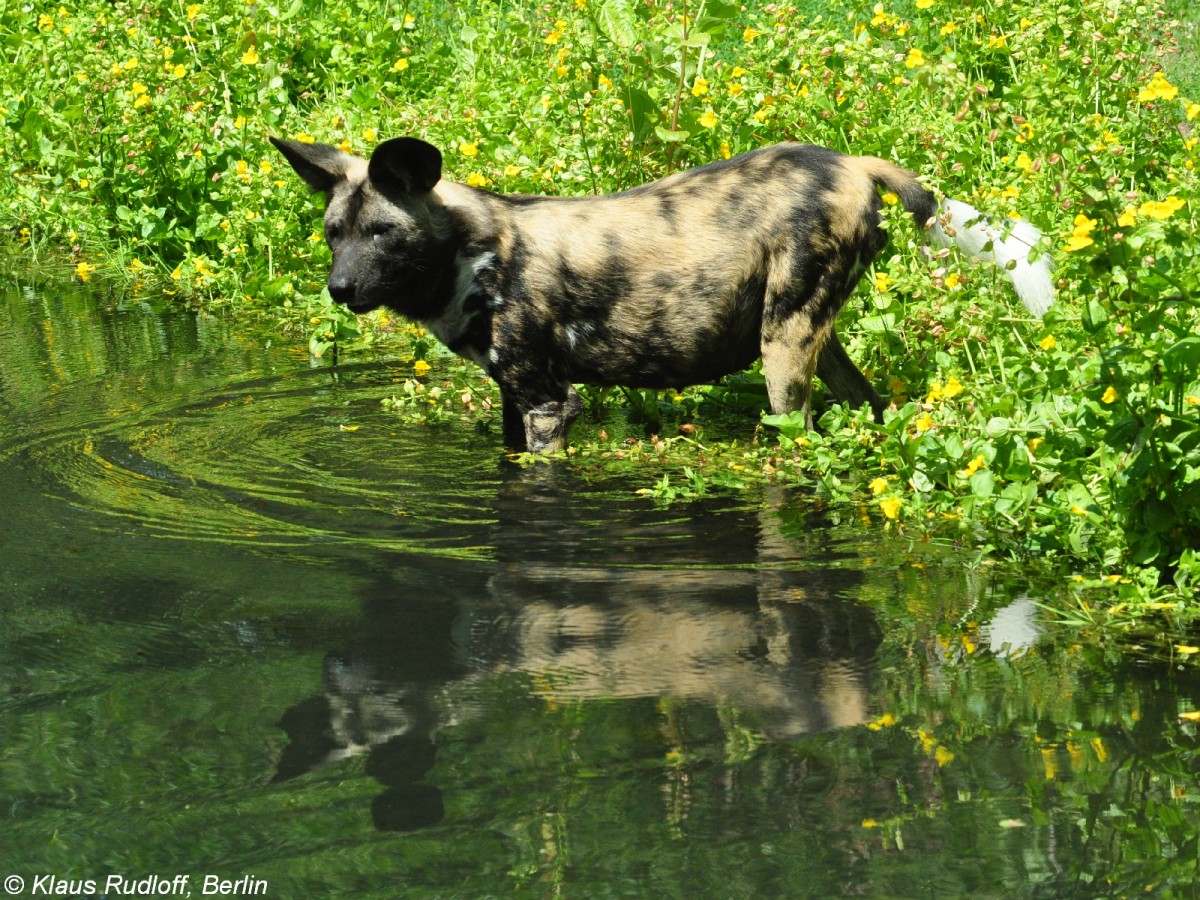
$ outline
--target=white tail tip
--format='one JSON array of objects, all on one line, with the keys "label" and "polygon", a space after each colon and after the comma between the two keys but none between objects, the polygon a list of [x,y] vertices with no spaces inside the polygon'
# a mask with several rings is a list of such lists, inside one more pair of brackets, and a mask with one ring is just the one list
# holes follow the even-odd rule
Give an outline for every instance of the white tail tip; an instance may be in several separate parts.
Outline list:
[{"label": "white tail tip", "polygon": [[1035,226],[1023,220],[1013,220],[1009,227],[990,224],[976,208],[960,201],[945,199],[931,229],[933,241],[941,246],[955,245],[971,258],[989,261],[999,266],[1011,280],[1022,303],[1032,315],[1041,318],[1054,302],[1055,294],[1049,257],[1044,253],[1031,263],[1029,256],[1043,236]]}]

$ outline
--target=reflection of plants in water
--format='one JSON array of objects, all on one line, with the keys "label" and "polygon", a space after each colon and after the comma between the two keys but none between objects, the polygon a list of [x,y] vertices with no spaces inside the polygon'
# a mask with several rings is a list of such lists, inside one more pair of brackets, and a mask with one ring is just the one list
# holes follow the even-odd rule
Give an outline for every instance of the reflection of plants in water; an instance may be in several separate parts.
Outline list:
[{"label": "reflection of plants in water", "polygon": [[953,642],[934,640],[925,655],[906,655],[896,669],[885,668],[891,710],[868,725],[868,759],[887,760],[906,755],[913,767],[898,777],[878,812],[863,818],[862,827],[877,832],[883,850],[912,849],[945,818],[947,827],[967,816],[984,841],[1002,844],[1008,831],[1023,829],[1019,842],[1033,868],[1020,877],[1086,892],[1093,883],[1114,890],[1192,883],[1197,860],[1197,744],[1193,726],[1180,724],[1173,711],[1173,691],[1149,692],[1128,677],[1108,685],[1091,673],[1119,670],[1120,657],[1095,647],[1040,645],[1017,656],[998,655],[973,647],[963,652],[946,651]]}]

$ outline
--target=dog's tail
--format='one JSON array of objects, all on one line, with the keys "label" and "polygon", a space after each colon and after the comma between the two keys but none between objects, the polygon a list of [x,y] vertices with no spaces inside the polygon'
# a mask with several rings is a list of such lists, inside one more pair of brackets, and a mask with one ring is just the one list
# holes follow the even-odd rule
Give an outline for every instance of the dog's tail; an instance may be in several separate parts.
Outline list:
[{"label": "dog's tail", "polygon": [[1028,311],[1039,319],[1054,302],[1055,294],[1049,257],[1044,253],[1032,262],[1029,255],[1043,237],[1041,231],[1027,221],[1015,219],[1001,226],[990,223],[982,213],[967,203],[946,198],[939,204],[935,196],[922,185],[913,174],[888,161],[873,157],[859,157],[862,167],[876,184],[896,194],[905,208],[912,214],[919,230],[928,231],[931,242],[939,246],[956,246],[969,257],[998,265],[1012,281],[1019,297]]}]

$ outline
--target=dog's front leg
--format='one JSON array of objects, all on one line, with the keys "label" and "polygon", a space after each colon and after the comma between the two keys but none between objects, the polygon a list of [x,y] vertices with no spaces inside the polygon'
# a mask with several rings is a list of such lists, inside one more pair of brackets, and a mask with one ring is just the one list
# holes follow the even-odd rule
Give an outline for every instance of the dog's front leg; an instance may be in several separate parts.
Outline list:
[{"label": "dog's front leg", "polygon": [[508,391],[502,387],[502,407],[504,438],[506,444],[511,450],[547,453],[565,449],[570,427],[581,411],[583,403],[573,386],[567,385],[554,393],[561,393],[562,398],[526,394],[520,390]]}]

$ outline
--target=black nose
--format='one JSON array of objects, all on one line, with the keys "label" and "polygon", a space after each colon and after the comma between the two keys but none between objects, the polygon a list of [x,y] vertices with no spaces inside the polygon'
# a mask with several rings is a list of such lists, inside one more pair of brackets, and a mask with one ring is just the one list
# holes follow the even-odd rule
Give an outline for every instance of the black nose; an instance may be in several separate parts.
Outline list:
[{"label": "black nose", "polygon": [[329,278],[328,285],[328,289],[331,296],[334,301],[340,303],[349,303],[353,302],[355,295],[355,285],[353,279],[340,275],[334,275]]}]

